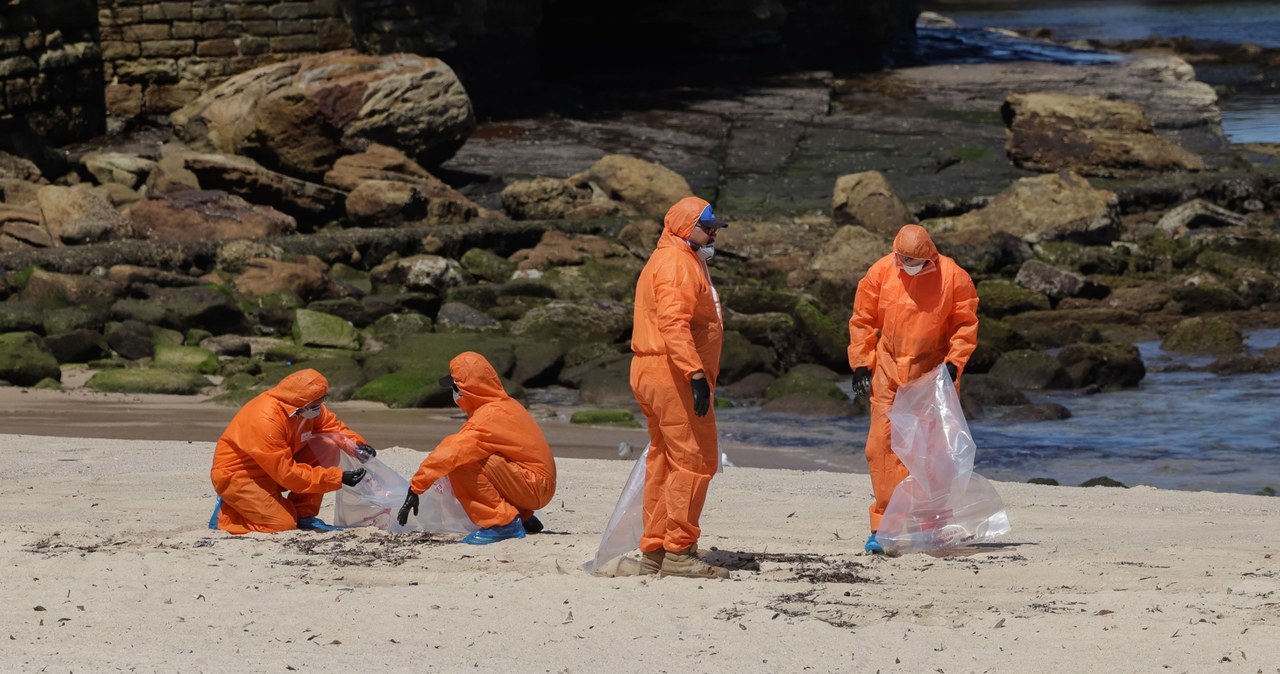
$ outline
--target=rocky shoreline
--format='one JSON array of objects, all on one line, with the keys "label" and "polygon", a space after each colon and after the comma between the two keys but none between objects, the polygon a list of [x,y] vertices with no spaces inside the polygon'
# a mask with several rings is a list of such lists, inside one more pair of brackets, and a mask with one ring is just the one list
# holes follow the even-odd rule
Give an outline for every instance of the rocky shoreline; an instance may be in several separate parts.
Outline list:
[{"label": "rocky shoreline", "polygon": [[1215,92],[1184,59],[1144,48],[1140,54],[1094,65],[1019,63],[923,66],[845,78],[817,71],[723,86],[601,91],[589,108],[560,109],[536,118],[477,122],[452,71],[434,58],[324,55],[244,73],[207,92],[164,125],[76,148],[0,158],[0,379],[21,386],[57,387],[62,366],[80,364],[98,372],[86,386],[103,391],[209,393],[236,404],[298,367],[317,367],[334,381],[334,396],[408,407],[448,405],[435,383],[451,355],[467,348],[487,353],[514,390],[555,385],[573,388],[584,406],[631,409],[627,375],[632,282],[653,244],[665,206],[691,191],[707,198],[733,223],[719,241],[712,272],[725,307],[727,334],[721,398],[774,410],[825,415],[864,414],[841,390],[852,287],[903,222],[920,221],[973,274],[981,295],[982,333],[962,387],[968,414],[980,417],[985,407],[1023,406],[1025,414],[1057,419],[1070,411],[1030,406],[1023,392],[1047,387],[1102,391],[1139,385],[1146,370],[1132,342],[1159,337],[1168,350],[1216,354],[1215,371],[1259,371],[1280,367],[1280,353],[1243,356],[1242,330],[1280,326],[1276,220],[1280,203],[1280,170],[1264,148],[1238,148],[1221,134]]}]

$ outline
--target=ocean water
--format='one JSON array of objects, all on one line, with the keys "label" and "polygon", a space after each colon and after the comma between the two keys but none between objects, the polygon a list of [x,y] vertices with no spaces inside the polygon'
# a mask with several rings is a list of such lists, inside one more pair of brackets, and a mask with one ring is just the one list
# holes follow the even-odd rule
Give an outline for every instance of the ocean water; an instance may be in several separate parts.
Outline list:
[{"label": "ocean water", "polygon": [[[1213,359],[1164,353],[1155,342],[1138,345],[1149,372],[1138,388],[1090,395],[1061,391],[1028,393],[1033,402],[1054,402],[1066,406],[1074,414],[1069,420],[1033,422],[1001,419],[1001,408],[990,408],[986,418],[969,422],[977,448],[975,471],[991,479],[1022,482],[1037,477],[1053,478],[1065,485],[1077,485],[1093,477],[1108,476],[1129,486],[1148,485],[1161,488],[1254,494],[1267,487],[1280,490],[1280,426],[1276,410],[1280,403],[1280,373],[1223,376],[1190,368],[1206,366]],[[867,418],[818,418],[765,414],[754,408],[717,410],[723,446],[731,456],[735,444],[801,450],[812,455],[862,453],[868,426]],[[1255,353],[1280,343],[1280,330],[1264,330],[1250,334],[1245,345]]]},{"label": "ocean water", "polygon": [[[1026,59],[1081,64],[1095,62],[1102,56],[1091,52],[1023,43],[990,33],[983,28],[1031,29],[1050,28],[1056,41],[1083,39],[1126,40],[1157,36],[1180,37],[1239,44],[1248,43],[1280,49],[1280,0],[1240,0],[1217,2],[1198,0],[1068,0],[1060,3],[1041,0],[938,0],[924,2],[921,8],[942,14],[958,23],[960,31],[921,29],[920,40],[926,54],[934,54],[941,62]],[[1280,90],[1249,90],[1220,101],[1223,131],[1233,143],[1280,143]]]}]

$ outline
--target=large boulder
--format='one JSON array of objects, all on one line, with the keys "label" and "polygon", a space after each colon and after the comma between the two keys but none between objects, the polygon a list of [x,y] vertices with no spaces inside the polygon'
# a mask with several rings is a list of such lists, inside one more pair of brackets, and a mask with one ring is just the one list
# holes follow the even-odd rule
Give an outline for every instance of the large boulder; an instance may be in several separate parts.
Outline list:
[{"label": "large boulder", "polygon": [[662,216],[679,200],[692,194],[692,188],[683,176],[661,165],[625,155],[606,155],[586,170],[567,179],[570,186],[601,191],[610,200],[624,204],[626,213]]},{"label": "large boulder", "polygon": [[1160,344],[1164,351],[1183,353],[1225,355],[1239,353],[1244,348],[1243,337],[1239,330],[1229,322],[1221,317],[1209,316],[1188,318],[1178,323]]},{"label": "large boulder", "polygon": [[179,134],[191,143],[224,153],[249,156],[272,170],[307,179],[321,179],[337,158],[376,143],[398,147],[423,166],[434,167],[454,156],[476,125],[469,98],[453,70],[441,60],[407,53],[368,56],[336,51],[269,65],[234,75],[170,116]]},{"label": "large boulder", "polygon": [[272,171],[245,157],[186,152],[174,155],[181,160],[183,168],[196,177],[201,189],[222,191],[241,197],[251,203],[272,208],[294,218],[308,229],[315,229],[336,219],[342,215],[345,195],[341,191]]},{"label": "large boulder", "polygon": [[1109,176],[1132,171],[1204,170],[1205,164],[1202,159],[1157,135],[1151,121],[1145,116],[1141,107],[1133,103],[1105,100],[1096,96],[1076,96],[1060,93],[1039,92],[1008,95],[1000,109],[1008,129],[1006,149],[1011,161],[1024,168],[1041,171],[1072,170],[1086,175]]},{"label": "large boulder", "polygon": [[66,244],[77,244],[90,243],[109,238],[125,236],[129,233],[129,221],[116,210],[110,200],[85,186],[67,187],[49,185],[40,188],[36,196],[44,228],[56,239]]}]

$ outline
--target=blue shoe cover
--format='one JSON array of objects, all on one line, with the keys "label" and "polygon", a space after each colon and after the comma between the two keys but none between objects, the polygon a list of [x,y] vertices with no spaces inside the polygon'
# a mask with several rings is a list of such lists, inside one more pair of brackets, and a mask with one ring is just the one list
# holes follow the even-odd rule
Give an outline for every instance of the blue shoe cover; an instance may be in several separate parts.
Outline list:
[{"label": "blue shoe cover", "polygon": [[864,547],[865,552],[873,554],[883,554],[884,551],[881,545],[876,538],[876,534],[873,532],[869,537]]},{"label": "blue shoe cover", "polygon": [[483,545],[514,538],[524,538],[527,534],[518,516],[512,522],[505,525],[480,529],[463,538],[460,542],[475,545]]},{"label": "blue shoe cover", "polygon": [[222,502],[221,496],[217,496],[214,507],[209,521],[208,528],[211,530],[218,530],[218,519]]},{"label": "blue shoe cover", "polygon": [[328,524],[319,518],[314,516],[299,519],[297,524],[298,528],[302,530],[321,531],[325,532],[332,531],[338,531],[338,527]]}]

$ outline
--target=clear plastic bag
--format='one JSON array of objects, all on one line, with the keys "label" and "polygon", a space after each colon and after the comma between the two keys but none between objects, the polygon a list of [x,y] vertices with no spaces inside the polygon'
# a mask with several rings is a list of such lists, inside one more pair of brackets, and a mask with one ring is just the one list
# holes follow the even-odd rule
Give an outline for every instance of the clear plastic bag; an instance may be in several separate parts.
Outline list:
[{"label": "clear plastic bag", "polygon": [[991,540],[1012,530],[1001,499],[989,482],[972,471],[976,449],[952,380],[944,365],[940,365],[934,372],[899,388],[889,415],[892,432],[891,447],[911,474],[894,491],[876,534],[877,540],[888,554],[899,554],[918,552],[935,553]]},{"label": "clear plastic bag", "polygon": [[644,450],[635,463],[607,524],[595,557],[580,567],[588,573],[593,573],[615,559],[637,548],[643,531],[643,497],[647,458],[650,448],[647,444]]},{"label": "clear plastic bag", "polygon": [[418,515],[411,514],[403,527],[395,519],[408,491],[408,481],[376,457],[363,462],[355,455],[354,442],[340,434],[330,433],[311,436],[309,446],[324,465],[339,465],[343,470],[366,469],[366,476],[354,487],[343,486],[336,495],[334,524],[344,528],[370,526],[396,533],[421,531],[433,533],[465,535],[479,529],[470,519],[454,494],[448,476],[439,479],[427,491],[420,495]]}]

